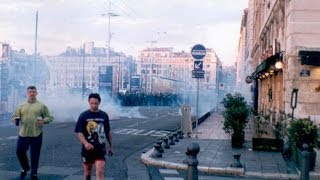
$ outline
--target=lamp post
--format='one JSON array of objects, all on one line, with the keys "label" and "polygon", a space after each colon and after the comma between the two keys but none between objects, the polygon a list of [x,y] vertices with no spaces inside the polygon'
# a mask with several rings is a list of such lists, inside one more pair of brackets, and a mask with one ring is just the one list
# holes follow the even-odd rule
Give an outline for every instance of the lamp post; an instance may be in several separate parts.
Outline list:
[{"label": "lamp post", "polygon": [[111,17],[116,17],[120,15],[111,12],[111,0],[109,0],[109,10],[107,14],[100,14],[103,16],[108,16],[108,30],[107,45],[107,60],[110,64],[110,55],[111,39]]},{"label": "lamp post", "polygon": [[84,75],[84,69],[85,59],[85,55],[84,48],[81,54],[82,54],[82,100],[84,100],[84,96],[85,86],[84,78],[85,80]]},{"label": "lamp post", "polygon": [[153,56],[154,58],[153,53],[153,44],[157,43],[157,41],[149,41],[151,44],[151,51],[150,49],[151,52],[149,58],[150,56],[150,63],[151,61],[150,66],[150,73],[149,71],[150,75],[150,93],[152,93],[152,85],[153,79],[152,81],[153,69]]}]

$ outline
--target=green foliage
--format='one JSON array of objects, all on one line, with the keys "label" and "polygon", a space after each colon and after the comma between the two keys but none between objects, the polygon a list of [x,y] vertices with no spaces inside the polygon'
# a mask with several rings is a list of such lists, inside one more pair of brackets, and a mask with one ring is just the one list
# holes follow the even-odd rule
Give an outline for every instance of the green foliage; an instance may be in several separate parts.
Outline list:
[{"label": "green foliage", "polygon": [[259,116],[255,116],[254,121],[255,133],[255,137],[257,138],[261,138],[263,134],[267,134],[269,133],[265,130],[268,125],[269,125],[269,121],[268,121],[264,118]]},{"label": "green foliage", "polygon": [[275,135],[277,139],[283,139],[285,136],[286,135],[285,130],[286,125],[284,121],[278,121],[275,126]]},{"label": "green foliage", "polygon": [[302,119],[300,119],[292,121],[291,120],[290,126],[288,129],[290,139],[293,144],[294,145],[298,148],[302,149],[302,145],[305,143],[308,144],[310,149],[308,150],[312,150],[317,144],[317,126],[313,124],[314,123],[310,120],[306,118]]},{"label": "green foliage", "polygon": [[225,119],[223,128],[226,133],[232,133],[236,135],[244,134],[243,129],[245,128],[248,121],[247,118],[248,117],[250,113],[250,109],[242,95],[238,93],[234,94],[236,95],[227,94],[225,98],[223,99],[222,103],[226,109],[223,113],[224,119]]}]

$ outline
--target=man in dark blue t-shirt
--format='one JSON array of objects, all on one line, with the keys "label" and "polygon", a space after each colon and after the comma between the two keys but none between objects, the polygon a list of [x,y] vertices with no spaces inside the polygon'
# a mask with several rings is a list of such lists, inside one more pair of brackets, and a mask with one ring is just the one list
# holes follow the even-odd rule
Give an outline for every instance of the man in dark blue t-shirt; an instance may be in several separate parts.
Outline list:
[{"label": "man in dark blue t-shirt", "polygon": [[101,101],[100,95],[97,93],[90,94],[88,99],[90,108],[91,109],[87,110],[80,114],[78,121],[76,125],[75,131],[79,140],[82,144],[82,149],[81,153],[83,161],[84,175],[85,179],[91,179],[92,167],[94,163],[96,167],[96,180],[104,180],[104,173],[106,148],[105,141],[107,139],[109,146],[109,156],[113,156],[112,138],[110,130],[109,118],[106,112],[103,111],[98,108]]}]

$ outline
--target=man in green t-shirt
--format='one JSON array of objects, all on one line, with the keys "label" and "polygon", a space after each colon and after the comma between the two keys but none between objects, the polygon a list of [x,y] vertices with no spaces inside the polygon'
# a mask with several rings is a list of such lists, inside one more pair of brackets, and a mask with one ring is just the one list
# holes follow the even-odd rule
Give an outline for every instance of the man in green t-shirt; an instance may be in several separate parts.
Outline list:
[{"label": "man in green t-shirt", "polygon": [[27,155],[27,152],[30,146],[31,164],[31,172],[30,176],[32,180],[38,180],[37,173],[42,143],[42,135],[43,125],[52,122],[53,118],[50,113],[47,107],[36,99],[37,94],[37,90],[35,86],[29,86],[27,89],[28,101],[20,105],[16,110],[13,115],[13,122],[18,126],[20,126],[16,152],[18,159],[22,168],[20,175],[21,179],[25,177],[30,169],[29,162]]}]

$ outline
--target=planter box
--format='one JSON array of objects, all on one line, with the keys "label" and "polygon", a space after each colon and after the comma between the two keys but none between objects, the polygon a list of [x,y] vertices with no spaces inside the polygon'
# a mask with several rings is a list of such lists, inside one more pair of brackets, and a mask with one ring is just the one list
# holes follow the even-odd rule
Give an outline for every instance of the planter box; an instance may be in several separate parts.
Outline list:
[{"label": "planter box", "polygon": [[[309,162],[309,171],[313,171],[315,166],[316,160],[316,152],[313,148],[312,152],[310,152],[309,159],[310,157]],[[299,161],[296,162],[299,169],[301,170],[300,166],[301,164],[302,156],[302,152],[298,147],[297,150],[297,158],[298,156],[297,160]]]},{"label": "planter box", "polygon": [[256,151],[275,151],[280,152],[282,149],[284,144],[282,139],[277,139],[259,138],[252,138],[252,149]]},{"label": "planter box", "polygon": [[233,134],[231,138],[232,146],[234,148],[241,148],[244,142],[244,132],[243,134],[235,135]]}]

